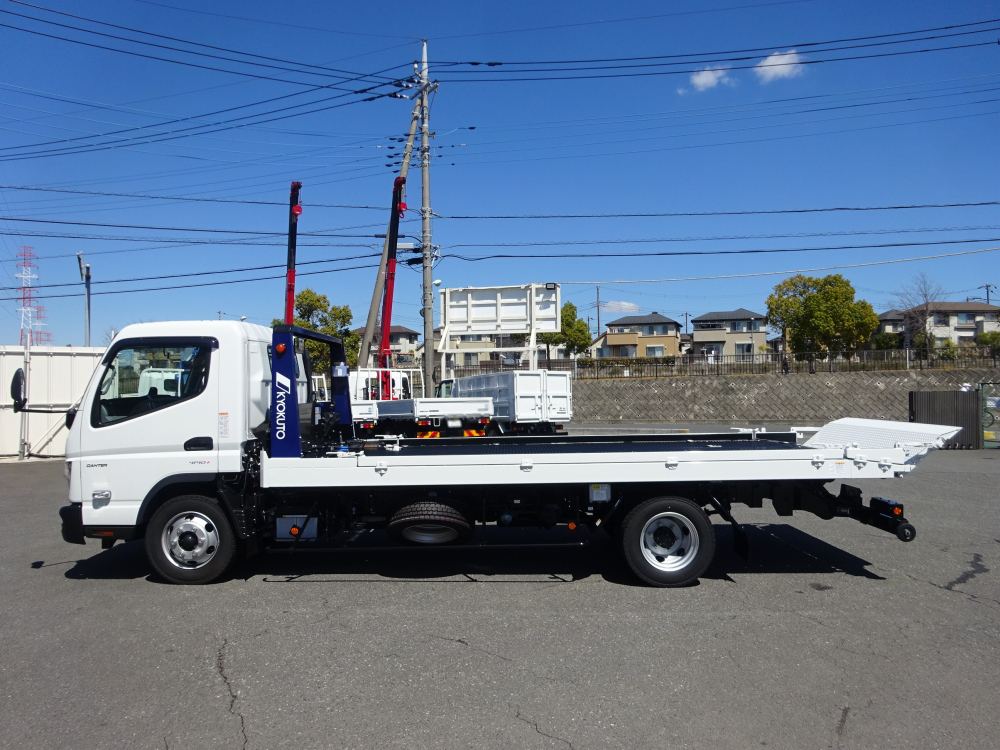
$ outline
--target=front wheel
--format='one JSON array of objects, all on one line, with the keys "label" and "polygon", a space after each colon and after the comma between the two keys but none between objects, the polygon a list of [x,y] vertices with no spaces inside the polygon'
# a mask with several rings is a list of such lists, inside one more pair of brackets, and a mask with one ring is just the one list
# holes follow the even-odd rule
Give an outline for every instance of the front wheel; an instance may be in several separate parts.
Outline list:
[{"label": "front wheel", "polygon": [[689,500],[677,497],[660,497],[645,501],[632,510],[621,523],[619,537],[626,560],[638,577],[653,586],[666,587],[682,586],[697,579],[713,560],[716,545],[713,526],[702,508]]},{"label": "front wheel", "polygon": [[235,560],[237,544],[232,526],[219,504],[210,498],[197,495],[186,495],[170,499],[158,508],[148,524],[145,540],[148,559],[158,574],[172,583],[207,584],[225,574]]}]

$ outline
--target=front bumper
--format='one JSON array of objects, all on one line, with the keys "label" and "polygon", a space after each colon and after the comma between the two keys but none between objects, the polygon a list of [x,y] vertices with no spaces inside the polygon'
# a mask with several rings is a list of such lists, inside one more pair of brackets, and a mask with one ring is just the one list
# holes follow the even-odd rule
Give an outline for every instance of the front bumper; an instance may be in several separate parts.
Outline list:
[{"label": "front bumper", "polygon": [[62,520],[62,536],[65,542],[76,544],[85,544],[85,538],[92,538],[106,540],[121,540],[128,541],[138,537],[138,532],[136,526],[84,526],[82,520],[82,503],[70,503],[69,505],[61,507],[59,513]]},{"label": "front bumper", "polygon": [[82,519],[82,503],[72,503],[59,509],[59,514],[62,520],[62,526],[61,530],[64,541],[75,544],[85,544],[85,540]]}]

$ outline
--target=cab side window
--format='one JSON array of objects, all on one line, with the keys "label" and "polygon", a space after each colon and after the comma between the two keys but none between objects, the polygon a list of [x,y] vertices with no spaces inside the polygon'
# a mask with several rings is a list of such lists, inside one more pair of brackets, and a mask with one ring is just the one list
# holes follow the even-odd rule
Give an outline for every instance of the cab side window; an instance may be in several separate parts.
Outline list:
[{"label": "cab side window", "polygon": [[212,347],[203,343],[186,345],[182,342],[165,345],[139,343],[130,346],[127,342],[115,351],[111,360],[105,366],[92,410],[91,423],[96,427],[113,424],[166,408],[203,393],[207,384]]}]

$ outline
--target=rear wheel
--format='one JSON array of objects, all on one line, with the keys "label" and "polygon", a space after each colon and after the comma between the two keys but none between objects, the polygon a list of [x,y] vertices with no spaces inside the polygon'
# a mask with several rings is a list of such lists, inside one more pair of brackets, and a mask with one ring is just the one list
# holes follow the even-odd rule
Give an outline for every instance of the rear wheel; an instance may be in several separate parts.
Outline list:
[{"label": "rear wheel", "polygon": [[157,573],[167,580],[175,583],[202,584],[211,582],[227,572],[235,560],[237,547],[234,531],[222,508],[211,498],[195,495],[185,495],[168,500],[153,514],[146,531],[146,543],[147,557]]},{"label": "rear wheel", "polygon": [[468,540],[472,534],[471,526],[465,515],[451,506],[432,502],[421,502],[402,507],[390,520],[388,526],[388,534],[397,541],[415,544],[438,545],[460,543]]},{"label": "rear wheel", "polygon": [[689,500],[677,497],[660,497],[645,501],[632,510],[622,522],[619,531],[619,539],[626,560],[638,577],[651,585],[663,587],[681,586],[697,579],[709,565],[715,553],[715,538],[713,526],[702,508]]}]

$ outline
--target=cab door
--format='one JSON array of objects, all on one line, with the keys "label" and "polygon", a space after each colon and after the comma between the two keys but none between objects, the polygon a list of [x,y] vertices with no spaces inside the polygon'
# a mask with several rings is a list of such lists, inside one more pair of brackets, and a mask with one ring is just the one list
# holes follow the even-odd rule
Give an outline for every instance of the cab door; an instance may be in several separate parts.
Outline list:
[{"label": "cab door", "polygon": [[[102,361],[102,372],[79,418],[83,418],[80,461],[84,525],[134,525],[140,507],[149,492],[163,481],[196,481],[218,473],[219,437],[219,352],[217,339],[206,337],[153,337],[118,341]],[[155,367],[169,368],[177,374],[142,392],[139,384],[144,370]]]}]

